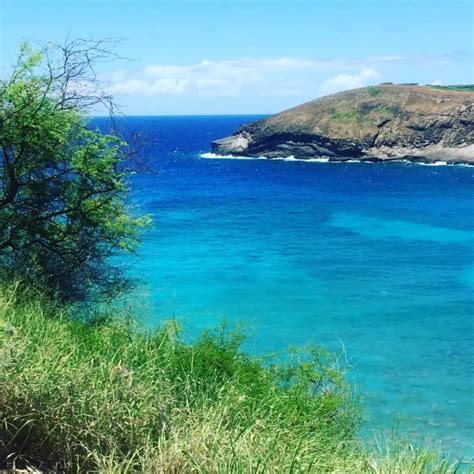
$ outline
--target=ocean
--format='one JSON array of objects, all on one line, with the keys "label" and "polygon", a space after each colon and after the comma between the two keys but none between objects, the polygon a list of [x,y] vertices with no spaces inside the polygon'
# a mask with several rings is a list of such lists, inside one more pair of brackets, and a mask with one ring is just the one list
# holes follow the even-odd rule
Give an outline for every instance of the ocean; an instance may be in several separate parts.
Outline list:
[{"label": "ocean", "polygon": [[348,378],[362,397],[366,413],[362,432],[365,437],[397,427],[415,441],[432,442],[455,454],[474,458],[474,166],[432,166],[404,163],[335,163],[212,158],[209,143],[260,117],[252,116],[196,116],[192,117],[130,117],[117,120],[125,134],[142,133],[142,145],[138,150],[139,171],[131,178],[131,204],[154,217],[154,226],[144,236],[138,255],[127,260],[132,273],[141,278],[139,305],[146,324],[152,327],[174,317],[182,323],[184,337],[191,339],[225,320],[231,325],[243,322],[248,336],[243,348],[251,354],[283,353],[289,346],[317,343],[337,352],[350,367]]}]

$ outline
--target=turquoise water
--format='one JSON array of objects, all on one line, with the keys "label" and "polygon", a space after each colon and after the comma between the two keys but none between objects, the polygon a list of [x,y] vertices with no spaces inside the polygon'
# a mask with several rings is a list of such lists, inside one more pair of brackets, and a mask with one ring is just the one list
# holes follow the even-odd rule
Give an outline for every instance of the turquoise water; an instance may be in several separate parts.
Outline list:
[{"label": "turquoise water", "polygon": [[401,416],[404,426],[415,439],[442,442],[444,449],[473,457],[474,421],[474,320],[474,168],[467,167],[353,163],[340,164],[253,160],[207,159],[199,156],[209,150],[209,141],[226,135],[254,117],[129,118],[122,124],[130,130],[143,130],[148,141],[142,155],[147,168],[135,176],[132,183],[133,200],[155,217],[155,227],[147,234],[132,268],[143,279],[143,312],[151,325],[175,316],[183,322],[186,335],[192,337],[226,317],[231,322],[246,321],[249,337],[245,349],[256,354],[285,350],[291,344],[321,343],[333,350],[344,348],[351,365],[350,378],[364,398],[367,411],[365,433],[389,427]]}]

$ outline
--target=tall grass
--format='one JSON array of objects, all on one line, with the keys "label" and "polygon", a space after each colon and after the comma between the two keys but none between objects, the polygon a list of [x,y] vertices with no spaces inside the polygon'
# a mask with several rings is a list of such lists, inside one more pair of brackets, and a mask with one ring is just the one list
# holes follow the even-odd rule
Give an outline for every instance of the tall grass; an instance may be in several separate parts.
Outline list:
[{"label": "tall grass", "polygon": [[73,315],[36,295],[22,293],[9,289],[0,294],[0,468],[33,466],[44,471],[177,473],[184,472],[375,472],[450,472],[455,468],[427,452],[398,448],[395,453],[369,451],[355,437],[360,412],[330,354],[318,348],[293,353],[286,363],[267,364],[246,355],[240,350],[241,334],[222,331],[204,334],[195,344],[185,344],[171,325],[151,334],[142,332],[128,320],[104,317],[87,322],[74,321]]}]

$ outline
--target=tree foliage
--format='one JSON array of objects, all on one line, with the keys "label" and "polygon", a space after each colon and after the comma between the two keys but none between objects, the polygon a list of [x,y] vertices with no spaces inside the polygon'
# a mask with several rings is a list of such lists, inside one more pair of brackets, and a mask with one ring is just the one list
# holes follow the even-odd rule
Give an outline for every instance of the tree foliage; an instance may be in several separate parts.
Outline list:
[{"label": "tree foliage", "polygon": [[6,278],[19,278],[29,285],[39,286],[67,301],[82,300],[93,295],[111,295],[122,289],[127,280],[119,267],[111,264],[111,258],[125,251],[133,250],[137,242],[139,230],[146,222],[146,218],[133,216],[126,207],[127,185],[127,174],[123,165],[126,155],[126,144],[115,134],[106,135],[87,127],[86,115],[101,105],[113,113],[113,103],[110,96],[101,91],[94,69],[96,62],[111,58],[106,42],[78,40],[61,45],[47,45],[36,51],[25,44],[21,47],[18,60],[10,75],[0,82],[0,270]]}]

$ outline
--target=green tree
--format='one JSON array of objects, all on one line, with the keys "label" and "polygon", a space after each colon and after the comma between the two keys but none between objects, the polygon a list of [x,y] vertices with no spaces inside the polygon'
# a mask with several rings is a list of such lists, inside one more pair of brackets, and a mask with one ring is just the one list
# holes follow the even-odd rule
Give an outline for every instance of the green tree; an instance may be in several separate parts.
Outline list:
[{"label": "green tree", "polygon": [[140,228],[147,222],[145,217],[135,216],[126,208],[127,174],[124,162],[127,157],[126,144],[114,133],[106,135],[87,127],[86,116],[104,106],[113,113],[112,98],[102,91],[94,69],[96,62],[112,58],[107,41],[74,40],[62,45],[46,45],[35,51],[26,44],[21,46],[18,60],[10,75],[0,81],[0,269],[3,278],[18,278],[26,284],[40,287],[66,301],[76,301],[95,296],[111,296],[123,289],[128,280],[119,266],[111,263],[112,257],[133,250],[137,244]]}]

